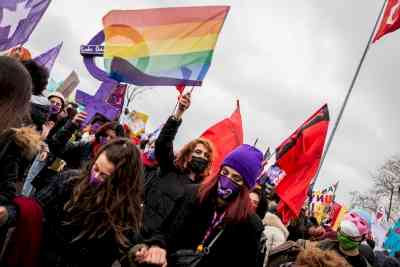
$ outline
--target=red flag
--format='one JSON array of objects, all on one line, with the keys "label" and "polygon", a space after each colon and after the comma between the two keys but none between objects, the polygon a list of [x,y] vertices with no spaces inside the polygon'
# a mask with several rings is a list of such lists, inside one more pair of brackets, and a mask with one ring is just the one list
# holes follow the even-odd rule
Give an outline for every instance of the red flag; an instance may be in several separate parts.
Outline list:
[{"label": "red flag", "polygon": [[218,173],[220,165],[225,156],[235,148],[243,143],[243,132],[239,101],[237,101],[237,107],[233,114],[229,117],[219,122],[208,129],[201,135],[201,138],[207,139],[213,144],[214,148],[214,154],[211,175],[215,175]]},{"label": "red flag", "polygon": [[279,167],[284,170],[286,174],[276,188],[276,192],[280,198],[278,209],[282,216],[284,223],[286,223],[291,219],[298,217],[301,209],[307,197],[310,185],[317,172],[322,154],[328,128],[329,122],[329,114],[328,107],[326,104],[314,114],[286,140],[276,149],[276,162]]},{"label": "red flag", "polygon": [[375,42],[381,38],[383,36],[400,28],[400,0],[388,0],[384,13],[383,17],[380,24],[379,28],[373,40],[373,42]]},{"label": "red flag", "polygon": [[182,94],[185,89],[185,85],[183,84],[178,84],[180,85],[176,85],[176,88],[180,95],[182,95]]}]

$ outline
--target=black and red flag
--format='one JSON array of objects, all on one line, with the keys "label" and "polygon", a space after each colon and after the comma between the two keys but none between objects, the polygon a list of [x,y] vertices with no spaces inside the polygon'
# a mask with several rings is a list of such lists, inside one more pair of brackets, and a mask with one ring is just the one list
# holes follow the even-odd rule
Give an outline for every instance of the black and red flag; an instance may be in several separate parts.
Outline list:
[{"label": "black and red flag", "polygon": [[276,188],[276,192],[280,198],[280,202],[278,206],[278,211],[281,215],[283,221],[286,223],[291,219],[298,217],[301,209],[307,197],[310,185],[317,172],[320,162],[324,146],[329,124],[329,112],[327,104],[325,104],[305,122],[288,138],[276,149],[276,163],[286,174],[279,183]]}]

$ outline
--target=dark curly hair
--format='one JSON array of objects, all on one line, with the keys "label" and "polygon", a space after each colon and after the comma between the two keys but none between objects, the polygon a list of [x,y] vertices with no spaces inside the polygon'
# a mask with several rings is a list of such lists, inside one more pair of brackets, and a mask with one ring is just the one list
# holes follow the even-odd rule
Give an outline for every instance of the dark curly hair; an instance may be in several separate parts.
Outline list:
[{"label": "dark curly hair", "polygon": [[31,75],[33,85],[32,92],[33,95],[41,95],[46,88],[48,83],[49,75],[49,74],[48,70],[44,67],[40,65],[33,60],[28,60],[26,61],[22,61],[22,63]]}]

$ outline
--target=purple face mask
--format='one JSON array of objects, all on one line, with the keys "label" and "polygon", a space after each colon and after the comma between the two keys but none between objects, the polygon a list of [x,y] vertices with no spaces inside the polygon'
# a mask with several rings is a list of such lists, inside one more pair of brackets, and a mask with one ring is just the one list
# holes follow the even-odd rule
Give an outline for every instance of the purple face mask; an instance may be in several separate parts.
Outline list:
[{"label": "purple face mask", "polygon": [[102,146],[103,145],[107,144],[107,137],[101,136],[99,138],[99,142]]},{"label": "purple face mask", "polygon": [[50,115],[51,114],[56,114],[60,112],[61,108],[58,106],[54,105],[50,105],[49,108]]},{"label": "purple face mask", "polygon": [[91,173],[88,178],[89,180],[89,184],[92,186],[97,187],[104,183],[105,182],[96,178],[94,170],[92,169]]},{"label": "purple face mask", "polygon": [[239,186],[226,176],[220,175],[218,177],[218,189],[217,193],[220,198],[226,201],[229,201],[235,198],[240,192],[240,186]]}]

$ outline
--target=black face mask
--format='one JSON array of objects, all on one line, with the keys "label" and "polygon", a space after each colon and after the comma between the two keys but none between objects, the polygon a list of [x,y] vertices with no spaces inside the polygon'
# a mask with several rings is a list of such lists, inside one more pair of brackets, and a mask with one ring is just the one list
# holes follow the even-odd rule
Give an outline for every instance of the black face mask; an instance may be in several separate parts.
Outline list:
[{"label": "black face mask", "polygon": [[188,164],[189,169],[195,173],[195,174],[199,174],[203,173],[206,168],[208,167],[208,160],[202,158],[196,157],[193,156],[191,160]]}]

